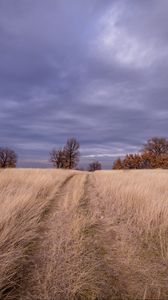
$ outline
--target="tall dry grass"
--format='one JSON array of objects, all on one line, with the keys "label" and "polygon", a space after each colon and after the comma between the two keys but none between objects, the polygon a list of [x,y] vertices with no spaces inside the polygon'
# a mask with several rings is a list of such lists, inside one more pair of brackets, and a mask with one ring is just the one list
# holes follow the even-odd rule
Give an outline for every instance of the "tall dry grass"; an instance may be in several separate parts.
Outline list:
[{"label": "tall dry grass", "polygon": [[21,299],[36,299],[47,300],[51,299],[62,300],[76,299],[80,300],[89,299],[96,299],[101,293],[102,287],[105,286],[102,269],[102,258],[97,249],[93,240],[93,231],[96,238],[99,225],[96,219],[92,218],[92,214],[89,210],[87,197],[85,193],[87,178],[87,174],[77,174],[70,182],[63,186],[62,191],[59,195],[58,200],[58,204],[56,208],[49,217],[43,235],[43,239],[38,250],[35,254],[32,269],[23,287],[22,292]]},{"label": "tall dry grass", "polygon": [[27,267],[27,257],[32,254],[39,238],[40,227],[54,195],[53,193],[68,174],[55,171],[29,170],[4,170],[0,172],[0,299],[13,299],[23,277]]},{"label": "tall dry grass", "polygon": [[168,278],[168,199],[168,172],[165,170],[147,170],[141,171],[137,170],[133,171],[110,171],[97,172],[91,177],[92,194],[95,190],[97,195],[93,198],[92,205],[92,209],[99,218],[103,219],[105,231],[103,239],[104,247],[106,250],[106,258],[107,262],[111,268],[111,274],[116,275],[117,280],[115,283],[117,291],[120,291],[123,299],[168,299],[168,288],[167,284]]},{"label": "tall dry grass", "polygon": [[163,170],[147,171],[99,171],[92,174],[85,172],[54,170],[2,170],[0,174],[0,299],[41,300],[69,300],[152,299],[168,299],[168,272],[167,268],[168,262],[168,172]]}]

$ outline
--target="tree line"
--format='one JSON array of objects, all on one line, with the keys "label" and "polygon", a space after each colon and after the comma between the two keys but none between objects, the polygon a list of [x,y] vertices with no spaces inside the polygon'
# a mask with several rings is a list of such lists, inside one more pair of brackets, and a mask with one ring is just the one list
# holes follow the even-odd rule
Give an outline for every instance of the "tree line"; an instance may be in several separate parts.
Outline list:
[{"label": "tree line", "polygon": [[168,169],[168,139],[167,139],[163,137],[154,137],[150,139],[144,144],[142,149],[140,149],[139,153],[135,154],[127,154],[123,159],[119,158],[115,161],[112,168],[115,169],[152,169],[159,168]]},{"label": "tree line", "polygon": [[[144,144],[142,149],[140,149],[139,153],[133,154],[128,154],[123,158],[117,158],[113,164],[112,169],[150,169],[159,168],[168,169],[168,139],[161,137],[152,137]],[[55,168],[62,169],[77,169],[78,164],[80,159],[80,144],[76,138],[69,138],[66,143],[62,148],[54,148],[49,154],[49,160]],[[18,157],[14,150],[8,148],[4,148],[0,147],[0,168],[15,168],[17,163]],[[100,161],[93,161],[88,166],[87,170],[91,172],[97,170],[101,170],[102,168]]]},{"label": "tree line", "polygon": [[[76,169],[79,162],[80,156],[80,150],[79,152],[80,145],[76,138],[69,138],[66,143],[62,148],[54,149],[49,153],[49,161],[52,163],[53,167],[60,169]],[[15,151],[9,148],[6,147],[2,148],[1,146],[0,151],[0,168],[15,168],[17,164],[18,157]],[[95,162],[90,163],[88,167],[88,171],[92,171],[96,170],[101,169],[101,163],[97,161],[93,161]]]}]

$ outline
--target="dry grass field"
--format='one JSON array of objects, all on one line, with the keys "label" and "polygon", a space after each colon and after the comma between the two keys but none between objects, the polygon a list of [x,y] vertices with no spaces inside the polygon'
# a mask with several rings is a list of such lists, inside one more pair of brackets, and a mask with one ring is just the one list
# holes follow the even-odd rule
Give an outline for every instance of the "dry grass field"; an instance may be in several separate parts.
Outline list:
[{"label": "dry grass field", "polygon": [[121,171],[100,171],[92,173],[75,171],[53,170],[9,169],[0,171],[0,299],[39,300],[73,300],[148,299],[168,299],[168,174],[167,170]]}]

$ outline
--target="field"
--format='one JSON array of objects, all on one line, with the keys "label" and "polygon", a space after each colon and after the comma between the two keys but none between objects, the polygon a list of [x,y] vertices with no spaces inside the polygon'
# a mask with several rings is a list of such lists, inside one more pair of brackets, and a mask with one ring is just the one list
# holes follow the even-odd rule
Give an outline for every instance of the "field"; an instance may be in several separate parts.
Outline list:
[{"label": "field", "polygon": [[124,299],[168,299],[168,171],[164,170],[124,171],[99,171],[92,173],[76,171],[54,170],[9,169],[0,171],[0,300],[12,299],[27,300],[93,300]]}]

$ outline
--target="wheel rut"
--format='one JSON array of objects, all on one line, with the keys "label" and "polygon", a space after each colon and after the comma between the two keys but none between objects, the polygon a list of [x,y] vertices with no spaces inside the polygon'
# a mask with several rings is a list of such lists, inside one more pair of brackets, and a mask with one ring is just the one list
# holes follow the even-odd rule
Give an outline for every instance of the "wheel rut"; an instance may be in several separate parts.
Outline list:
[{"label": "wheel rut", "polygon": [[[62,199],[62,195],[64,190],[68,185],[73,177],[77,175],[75,172],[67,176],[61,182],[57,184],[57,180],[50,191],[50,186],[48,190],[41,189],[37,195],[36,199],[37,203],[35,207],[38,209],[38,202],[41,207],[39,211],[40,213],[36,218],[34,222],[34,233],[30,239],[26,240],[26,244],[23,244],[22,260],[15,261],[15,269],[14,278],[10,281],[10,285],[4,285],[3,291],[0,291],[0,300],[11,299],[9,295],[12,295],[12,300],[19,299],[20,295],[20,290],[23,283],[26,284],[26,278],[31,274],[33,269],[35,265],[35,261],[36,253],[38,252],[43,239],[43,235],[47,236],[46,235],[46,229],[48,228],[47,224],[53,213],[59,205],[59,199]],[[17,250],[17,246],[20,249],[21,245],[17,244],[15,252]],[[19,216],[18,214],[18,218],[21,217],[21,211]]]},{"label": "wheel rut", "polygon": [[61,200],[63,199],[65,194],[68,190],[68,188],[71,184],[71,180],[76,176],[77,176],[76,172],[75,174],[71,174],[67,177],[54,189],[50,195],[50,196],[48,200],[48,205],[44,211],[42,217],[43,221],[47,222],[47,219],[53,214],[54,210],[58,208],[60,205]]},{"label": "wheel rut", "polygon": [[[70,259],[69,255],[71,251],[75,252],[72,243],[76,243],[76,237],[74,232],[74,223],[78,221],[75,213],[74,215],[75,208],[81,194],[83,194],[83,188],[86,175],[78,172],[73,172],[64,179],[51,193],[47,200],[48,204],[41,217],[41,222],[39,234],[39,238],[37,241],[35,248],[32,253],[27,259],[29,267],[25,269],[27,273],[22,276],[23,280],[21,284],[22,288],[19,292],[18,299],[32,299],[41,300],[52,299],[52,297],[48,295],[49,291],[48,285],[52,284],[53,276],[50,280],[48,284],[47,273],[49,278],[52,274],[57,271],[59,262],[56,260],[58,259],[64,263],[66,257],[64,249],[65,249],[69,259]],[[39,286],[39,281],[43,283],[39,290],[35,291]],[[29,295],[30,291],[30,287],[34,286],[34,291],[32,288],[31,296]],[[59,274],[58,277],[62,276],[63,269]],[[38,299],[36,294],[40,295]],[[57,278],[56,274],[54,278]]]},{"label": "wheel rut", "polygon": [[95,191],[90,188],[92,180],[92,174],[75,172],[69,175],[53,190],[48,199],[48,205],[41,218],[41,228],[39,232],[39,238],[34,249],[28,259],[28,267],[23,271],[22,276],[21,288],[16,299],[23,300],[63,300],[84,300],[111,299],[110,295],[106,291],[109,287],[109,269],[104,258],[104,248],[102,244],[103,224],[94,212],[92,204],[95,196]]}]

